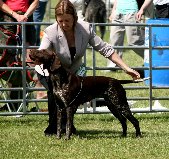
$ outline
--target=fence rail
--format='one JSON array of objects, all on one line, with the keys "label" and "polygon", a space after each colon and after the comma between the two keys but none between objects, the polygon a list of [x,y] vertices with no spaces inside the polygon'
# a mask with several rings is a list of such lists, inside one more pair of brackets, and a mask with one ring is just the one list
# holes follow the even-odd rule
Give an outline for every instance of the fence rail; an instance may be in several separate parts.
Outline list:
[{"label": "fence rail", "polygon": [[[169,25],[165,24],[136,24],[126,23],[122,24],[104,23],[92,23],[92,26],[95,28],[100,25],[113,26],[121,25],[124,26],[139,26],[148,27],[149,31],[149,42],[148,46],[114,46],[115,50],[120,48],[125,49],[140,49],[140,48],[149,50],[149,66],[143,67],[133,67],[134,69],[149,70],[150,81],[148,86],[125,86],[124,88],[127,90],[148,90],[149,92],[149,96],[145,97],[128,97],[128,101],[140,101],[145,100],[149,101],[149,105],[148,108],[131,108],[132,113],[145,113],[164,112],[168,112],[169,110],[168,108],[157,109],[153,109],[153,101],[158,102],[161,100],[168,100],[169,98],[168,96],[164,97],[165,96],[159,97],[154,97],[152,91],[156,89],[168,89],[169,87],[167,86],[153,86],[152,83],[152,70],[169,70],[169,66],[164,66],[156,67],[152,66],[152,50],[155,49],[169,49],[169,46],[159,46],[153,47],[152,44],[152,27],[169,27]],[[26,71],[34,68],[27,67],[26,64],[26,49],[31,48],[29,49],[38,48],[37,46],[26,46],[25,27],[27,25],[33,25],[35,24],[48,26],[49,25],[53,23],[41,22],[37,22],[19,23],[15,22],[11,23],[4,22],[0,22],[0,25],[5,25],[10,24],[18,25],[18,24],[22,26],[22,45],[20,46],[12,46],[0,45],[0,49],[9,48],[13,48],[22,50],[22,67],[0,67],[0,71],[3,70],[22,70],[23,72],[22,84],[23,86],[19,88],[12,88],[0,87],[0,92],[4,92],[14,90],[21,90],[23,94],[23,99],[10,100],[8,99],[2,99],[1,98],[0,103],[17,102],[22,102],[23,104],[23,111],[13,112],[0,112],[0,116],[15,115],[32,115],[39,114],[37,115],[47,114],[47,112],[28,112],[27,109],[27,103],[34,102],[47,102],[47,99],[38,100],[36,99],[28,99],[27,96],[27,92],[33,91],[46,90],[43,88],[27,87],[26,82]],[[105,108],[101,107],[96,107],[96,101],[103,100],[101,99],[96,99],[92,101],[92,106],[91,108],[91,103],[88,103],[84,104],[83,108],[77,110],[77,113],[109,113],[109,110]],[[106,70],[109,68],[105,67],[97,67],[96,64],[96,60],[95,51],[91,48],[93,55],[92,57],[93,63],[92,67],[87,67],[87,70],[92,70],[93,72],[93,76],[95,76],[97,70]],[[85,57],[84,62],[88,63]],[[115,68],[118,69],[120,68]]]}]

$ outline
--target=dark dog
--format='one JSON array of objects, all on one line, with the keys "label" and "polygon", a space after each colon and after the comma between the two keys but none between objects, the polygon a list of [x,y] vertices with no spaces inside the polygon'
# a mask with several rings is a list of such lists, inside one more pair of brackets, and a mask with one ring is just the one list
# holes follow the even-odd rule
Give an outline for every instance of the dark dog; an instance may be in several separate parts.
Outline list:
[{"label": "dark dog", "polygon": [[90,101],[95,98],[104,98],[109,109],[112,113],[120,122],[122,126],[123,130],[122,136],[127,136],[127,129],[126,118],[132,123],[136,130],[136,137],[141,136],[140,128],[139,126],[139,122],[132,114],[129,107],[126,96],[126,92],[121,84],[132,83],[134,82],[131,80],[118,80],[113,78],[101,76],[92,76],[84,77],[78,76],[67,71],[62,67],[58,58],[55,53],[44,50],[32,50],[30,54],[30,58],[37,63],[44,63],[44,68],[48,69],[53,85],[54,95],[57,101],[59,101],[58,110],[57,135],[59,139],[61,136],[61,113],[63,109],[66,109],[67,117],[66,132],[66,136],[68,140],[72,133],[71,126],[73,122],[73,117],[79,105],[84,103]]},{"label": "dark dog", "polygon": [[[85,20],[91,23],[106,23],[106,7],[105,3],[101,0],[84,0],[82,4],[82,13],[85,18]],[[102,40],[104,37],[104,35],[106,30],[106,26],[99,26]]]}]

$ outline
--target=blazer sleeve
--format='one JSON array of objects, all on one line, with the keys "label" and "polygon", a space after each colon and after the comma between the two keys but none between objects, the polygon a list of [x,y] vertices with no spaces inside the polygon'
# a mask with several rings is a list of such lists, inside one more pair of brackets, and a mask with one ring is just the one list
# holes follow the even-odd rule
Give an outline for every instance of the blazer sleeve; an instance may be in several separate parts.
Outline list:
[{"label": "blazer sleeve", "polygon": [[44,34],[43,37],[41,41],[40,48],[38,49],[46,49],[53,50],[54,48],[54,44],[57,43],[57,34],[56,36],[57,32],[56,34],[57,29],[57,25],[55,24],[49,26],[44,30]]},{"label": "blazer sleeve", "polygon": [[52,50],[52,43],[49,38],[48,33],[47,35],[45,31],[40,45],[39,49],[47,49]]},{"label": "blazer sleeve", "polygon": [[107,58],[112,55],[113,52],[114,54],[114,50],[113,48],[109,43],[105,42],[97,35],[96,34],[92,27],[90,25],[89,28],[89,33],[90,35],[89,40],[89,44],[97,51],[102,55]]}]

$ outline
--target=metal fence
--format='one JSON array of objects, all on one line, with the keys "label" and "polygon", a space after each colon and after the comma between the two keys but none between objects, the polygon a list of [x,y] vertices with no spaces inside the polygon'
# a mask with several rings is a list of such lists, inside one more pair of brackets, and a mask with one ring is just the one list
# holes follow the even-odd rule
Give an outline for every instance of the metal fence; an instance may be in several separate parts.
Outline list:
[{"label": "metal fence", "polygon": [[[169,98],[169,97],[165,96],[159,97],[154,97],[153,92],[153,90],[167,90],[169,87],[167,86],[153,86],[152,83],[152,71],[155,70],[169,70],[169,66],[164,66],[156,67],[152,65],[152,50],[155,49],[169,49],[169,46],[164,46],[152,47],[152,27],[168,27],[169,25],[165,24],[161,25],[153,24],[130,24],[126,23],[122,24],[114,24],[110,23],[104,24],[98,23],[94,23],[91,25],[95,28],[100,25],[113,26],[113,25],[134,26],[140,26],[145,27],[149,29],[149,41],[147,46],[114,46],[115,49],[121,49],[119,48],[128,49],[140,49],[140,48],[149,50],[149,66],[145,67],[139,66],[133,68],[136,69],[149,70],[149,74],[150,80],[149,85],[139,86],[128,86],[130,85],[123,87],[127,90],[146,90],[149,92],[147,97],[137,97],[137,93],[136,95],[132,97],[128,97],[128,101],[148,101],[148,107],[144,108],[131,108],[132,112],[135,113],[143,113],[164,112],[168,112],[169,110],[168,108],[165,108],[161,107],[157,109],[153,109],[153,101],[157,102],[157,100],[160,105],[159,101],[164,100],[168,100]],[[16,25],[20,24],[22,27],[22,45],[20,46],[14,46],[0,45],[0,49],[7,48],[16,48],[22,50],[22,67],[0,67],[0,71],[3,70],[22,70],[23,72],[22,85],[24,85],[20,88],[10,88],[2,87],[1,85],[0,92],[4,92],[14,90],[21,90],[23,94],[23,99],[21,99],[11,100],[6,98],[0,100],[0,103],[17,102],[22,102],[22,107],[21,111],[13,112],[0,112],[1,117],[2,116],[11,115],[30,115],[39,114],[37,115],[47,114],[47,112],[31,112],[27,111],[27,103],[36,102],[34,103],[43,102],[47,102],[47,99],[38,100],[36,99],[28,99],[27,97],[27,93],[30,92],[41,90],[46,90],[42,88],[28,87],[26,84],[26,71],[35,68],[31,68],[26,65],[26,49],[31,48],[29,49],[34,49],[38,47],[32,46],[26,46],[25,30],[25,26],[28,25],[32,25],[36,24],[40,25],[49,25],[52,23],[45,23],[47,22],[40,23],[36,22],[22,23],[13,22],[13,23],[0,22],[1,25],[13,24]],[[97,107],[97,101],[101,100],[103,99],[96,99],[91,102],[92,103],[87,103],[77,110],[77,113],[109,113],[108,109],[104,107]],[[97,69],[98,70],[106,70],[109,68],[105,67],[98,67],[96,64],[96,54],[92,47],[91,49],[92,53],[92,58],[93,64],[91,67],[87,67],[88,70],[92,70],[93,77],[94,75],[95,77]],[[85,55],[84,62],[87,63],[86,57]],[[119,69],[121,68],[116,68]]]}]

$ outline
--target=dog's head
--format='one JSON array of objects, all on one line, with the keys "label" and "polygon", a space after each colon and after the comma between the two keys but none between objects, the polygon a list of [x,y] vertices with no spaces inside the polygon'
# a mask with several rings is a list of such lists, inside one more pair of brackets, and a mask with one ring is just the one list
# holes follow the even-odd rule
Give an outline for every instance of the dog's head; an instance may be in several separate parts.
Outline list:
[{"label": "dog's head", "polygon": [[53,52],[45,49],[41,50],[39,50],[33,49],[32,51],[31,49],[29,56],[31,60],[32,60],[35,65],[38,65],[43,64],[43,68],[49,70],[47,71],[51,74],[52,74],[56,75],[51,77],[53,77],[55,81],[59,81],[61,83],[58,85],[62,85],[64,83],[68,83],[67,72],[62,66],[60,61],[57,55]]},{"label": "dog's head", "polygon": [[52,51],[50,51],[46,49],[39,50],[35,49],[32,49],[30,52],[29,56],[31,60],[32,60],[35,65],[39,65],[41,64],[45,65],[43,67],[47,69],[48,69],[49,72],[52,72],[56,70],[61,67],[61,64],[59,59],[56,54],[57,53],[55,53]]}]

